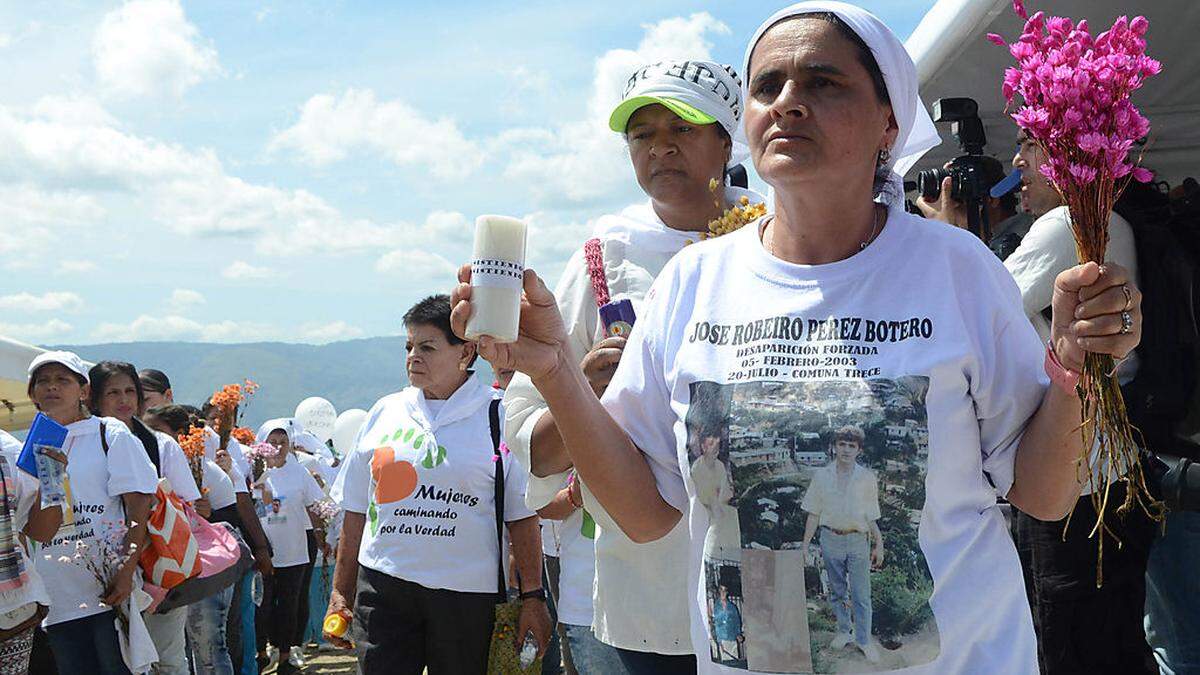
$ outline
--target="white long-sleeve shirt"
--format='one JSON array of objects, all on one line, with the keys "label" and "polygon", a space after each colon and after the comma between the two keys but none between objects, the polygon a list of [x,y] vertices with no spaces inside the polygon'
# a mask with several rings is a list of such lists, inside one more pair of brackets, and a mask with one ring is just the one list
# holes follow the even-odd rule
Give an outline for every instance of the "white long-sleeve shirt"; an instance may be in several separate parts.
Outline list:
[{"label": "white long-sleeve shirt", "polygon": [[[1051,323],[1042,312],[1051,305],[1055,280],[1058,274],[1079,264],[1068,207],[1060,206],[1039,217],[1032,225],[1019,246],[1004,262],[1019,288],[1025,313],[1045,344],[1050,338]],[[1110,214],[1106,261],[1118,264],[1127,269],[1132,280],[1138,280],[1138,268],[1134,236],[1131,224],[1115,212]],[[1137,371],[1138,361],[1136,352],[1132,352],[1118,367],[1118,377],[1123,384],[1132,380]],[[1081,496],[1092,493],[1092,483],[1085,482],[1081,489]],[[1093,471],[1099,481],[1100,471]]]},{"label": "white long-sleeve shirt", "polygon": [[[592,590],[593,628],[599,641],[624,649],[665,654],[690,654],[687,577],[677,572],[687,566],[689,533],[685,516],[669,534],[655,542],[639,545],[628,538],[583,485],[582,491],[585,508],[597,523],[595,546],[595,577]],[[697,241],[699,234],[667,228],[646,201],[600,219],[593,234],[601,240],[605,274],[612,301],[630,299],[636,314],[647,291],[663,266],[689,242]],[[571,357],[579,361],[605,336],[582,248],[571,257],[554,292],[568,333]],[[505,393],[506,443],[527,471],[530,464],[530,443],[535,424],[549,408],[528,377],[518,372]],[[530,476],[525,503],[537,510],[548,504],[562,487],[565,473],[544,477]],[[726,201],[732,203],[745,194],[754,204],[765,200],[759,194],[734,188],[726,188]],[[587,591],[579,588],[560,588],[560,595]],[[589,546],[587,537],[577,539],[574,545]],[[570,559],[564,552],[562,566],[568,565]],[[569,570],[563,570],[563,579],[570,578]]]}]

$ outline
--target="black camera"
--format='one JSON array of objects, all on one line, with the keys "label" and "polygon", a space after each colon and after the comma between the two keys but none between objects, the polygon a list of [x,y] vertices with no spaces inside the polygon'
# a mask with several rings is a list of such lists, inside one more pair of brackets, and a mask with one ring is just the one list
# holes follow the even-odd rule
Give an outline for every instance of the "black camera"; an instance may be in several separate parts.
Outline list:
[{"label": "black camera", "polygon": [[1170,511],[1200,511],[1200,464],[1187,457],[1159,454],[1147,457],[1146,468],[1147,482],[1154,496],[1164,502]]},{"label": "black camera", "polygon": [[985,206],[991,187],[1005,177],[1003,167],[998,160],[982,155],[987,140],[983,124],[978,114],[978,104],[974,99],[964,98],[940,98],[933,103],[933,121],[937,123],[950,123],[952,132],[963,154],[953,159],[946,168],[919,171],[915,187],[927,202],[940,199],[943,179],[951,177],[951,197],[965,204],[969,230],[986,243],[991,240],[991,231]]},{"label": "black camera", "polygon": [[917,178],[917,186],[922,197],[928,201],[934,201],[940,198],[943,180],[948,176],[952,179],[951,188],[951,197],[962,202],[982,201],[986,198],[991,187],[996,181],[982,156],[986,141],[984,126],[978,114],[978,103],[971,98],[942,98],[933,103],[933,122],[951,123],[951,131],[964,154],[951,161],[948,169],[941,168],[919,171]]}]

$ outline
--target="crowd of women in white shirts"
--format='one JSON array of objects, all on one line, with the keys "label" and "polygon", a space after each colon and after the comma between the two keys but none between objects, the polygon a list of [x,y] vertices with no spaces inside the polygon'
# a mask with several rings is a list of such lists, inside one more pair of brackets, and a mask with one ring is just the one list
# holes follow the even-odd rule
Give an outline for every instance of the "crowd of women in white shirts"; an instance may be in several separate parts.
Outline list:
[{"label": "crowd of women in white shirts", "polygon": [[[1058,276],[1049,344],[1040,341],[1024,314],[1012,278],[972,235],[904,213],[899,174],[940,141],[918,94],[915,68],[898,38],[872,14],[840,2],[802,2],[767,19],[749,41],[741,69],[697,59],[647,64],[633,73],[608,125],[626,140],[633,171],[648,200],[599,220],[593,237],[571,258],[554,294],[527,270],[517,343],[464,339],[472,304],[469,265],[451,294],[425,298],[405,313],[407,388],[377,401],[328,486],[342,518],[328,607],[309,610],[349,619],[351,632],[325,638],[356,651],[360,673],[485,673],[494,637],[495,607],[510,591],[521,600],[513,642],[528,636],[545,655],[553,642],[547,600],[555,600],[562,657],[545,659],[543,673],[565,666],[579,673],[885,672],[1038,672],[1037,643],[1018,560],[996,497],[1043,521],[1061,518],[1078,496],[1079,403],[1074,386],[1085,350],[1125,357],[1140,339],[1140,293],[1120,265],[1080,266]],[[907,555],[930,577],[926,598],[908,609],[926,616],[919,649],[891,648],[866,629],[824,618],[798,550],[760,543],[737,532],[780,517],[780,503],[733,490],[730,452],[732,392],[791,389],[808,404],[843,385],[893,393],[900,382],[923,382],[899,434],[923,434],[925,458],[891,458],[910,472],[926,472],[919,541]],[[181,431],[147,391],[135,391],[136,404],[83,406],[88,373],[73,355],[56,355],[30,367],[30,392],[42,411],[69,427],[71,486],[93,522],[125,513],[135,539],[157,475],[130,411],[148,409],[150,425]],[[245,513],[239,487],[263,483],[262,534],[243,528],[265,580],[257,644],[287,651],[298,642],[301,599],[316,552],[334,549],[331,538],[310,534],[307,507],[323,497],[294,419],[264,423],[258,438],[286,450],[257,478],[235,448],[209,457],[233,485],[235,511]],[[49,604],[43,623],[56,659],[80,672],[123,672],[107,605],[127,601],[131,579],[101,589],[79,571],[56,564],[55,518],[38,507],[23,476],[14,489],[16,531],[51,544],[24,563],[32,573],[0,610]],[[803,373],[784,383],[753,369],[728,347],[733,328],[789,340],[783,327],[831,316],[918,328],[859,350],[869,368],[838,378]],[[700,242],[726,211],[767,199],[731,184],[729,170],[748,156],[773,191],[769,215],[715,241]],[[238,601],[217,599],[214,612],[190,607],[186,619],[150,618],[161,671],[176,660],[178,634],[212,637],[212,615],[240,616]],[[629,299],[638,317],[631,333],[604,325],[597,306]],[[719,489],[706,496],[690,471],[693,461],[721,462]],[[480,355],[511,383],[501,397],[472,374]],[[835,542],[868,536],[852,528],[820,524],[818,537]],[[161,437],[160,474],[167,475],[173,440]],[[193,661],[229,661],[192,643]],[[558,578],[543,573],[543,553],[553,555]],[[869,563],[876,572],[886,564],[881,547]],[[763,411],[791,406],[751,399]],[[872,612],[869,593],[852,610]],[[794,476],[766,476],[785,489]],[[850,331],[833,342],[863,341]],[[281,653],[280,672],[296,667]]]},{"label": "crowd of women in white shirts", "polygon": [[[16,466],[22,443],[0,431],[0,508],[0,560],[4,560],[0,596],[0,673],[215,673],[257,673],[277,661],[281,674],[303,666],[302,645],[317,638],[328,593],[328,572],[313,582],[313,567],[330,561],[339,523],[332,510],[311,511],[326,495],[336,473],[332,450],[292,419],[274,419],[262,424],[256,436],[261,463],[250,461],[250,450],[231,437],[223,449],[213,427],[219,412],[209,403],[200,408],[175,404],[169,378],[157,369],[139,372],[129,363],[105,361],[90,367],[72,352],[54,351],[39,354],[29,365],[29,394],[41,413],[68,429],[62,452],[66,500],[62,506],[41,506],[39,480]],[[160,487],[193,506],[197,518],[230,524],[255,560],[241,579],[197,601],[165,612],[157,611],[137,565],[146,547],[146,522]],[[204,454],[199,486],[179,441],[194,428],[204,429]],[[110,560],[107,579],[102,582],[89,568],[101,569]]]}]

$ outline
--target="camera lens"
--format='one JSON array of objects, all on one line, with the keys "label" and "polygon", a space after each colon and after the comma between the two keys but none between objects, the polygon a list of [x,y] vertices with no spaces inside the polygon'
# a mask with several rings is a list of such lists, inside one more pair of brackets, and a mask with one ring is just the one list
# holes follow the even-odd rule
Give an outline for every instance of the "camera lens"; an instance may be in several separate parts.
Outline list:
[{"label": "camera lens", "polygon": [[941,194],[941,186],[944,179],[950,173],[943,168],[919,171],[917,179],[918,188],[923,199],[927,201],[933,201],[939,199]]}]

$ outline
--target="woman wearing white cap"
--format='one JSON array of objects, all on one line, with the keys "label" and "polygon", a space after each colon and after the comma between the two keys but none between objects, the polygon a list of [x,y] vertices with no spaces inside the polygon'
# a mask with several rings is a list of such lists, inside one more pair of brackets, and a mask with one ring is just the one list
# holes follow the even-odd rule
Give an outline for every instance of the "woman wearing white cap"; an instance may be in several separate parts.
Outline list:
[{"label": "woman wearing white cap", "polygon": [[279,673],[295,672],[291,651],[296,644],[301,618],[299,614],[301,599],[308,591],[304,585],[305,575],[311,564],[310,532],[316,521],[306,508],[322,500],[325,495],[310,473],[303,468],[292,454],[292,440],[296,431],[296,423],[288,417],[265,422],[259,429],[258,440],[276,447],[278,453],[267,460],[267,468],[256,483],[256,488],[261,491],[262,523],[273,550],[274,575],[264,581],[263,601],[257,612],[256,629],[261,665],[265,657],[268,638],[279,654]]},{"label": "woman wearing white cap", "polygon": [[[651,289],[618,370],[599,404],[576,360],[568,356],[566,333],[549,291],[527,272],[518,343],[480,342],[482,356],[527,373],[547,400],[577,471],[609,513],[635,541],[653,541],[671,531],[686,513],[693,533],[687,573],[693,582],[692,638],[703,673],[782,672],[1037,673],[1036,642],[1017,555],[995,502],[998,494],[1037,518],[1059,519],[1079,495],[1074,460],[1082,451],[1075,388],[1085,349],[1124,357],[1140,338],[1140,299],[1117,266],[1080,265],[1058,276],[1051,345],[1041,345],[1022,312],[1016,287],[997,259],[972,235],[904,213],[898,174],[938,140],[918,95],[915,67],[894,33],[863,9],[836,2],[805,2],[770,17],[748,44],[746,128],[757,173],[775,188],[774,214],[719,240],[685,250],[666,266]],[[885,557],[871,554],[857,516],[819,527],[822,561],[804,561],[805,495],[816,469],[828,463],[821,437],[847,423],[865,427],[858,472],[829,476],[848,498],[826,500],[845,516],[855,516],[854,486],[878,484]],[[691,436],[714,425],[724,428],[717,453],[731,474],[742,552],[738,561],[715,561],[705,548],[711,523],[691,479]],[[715,644],[713,607],[731,601],[743,621],[736,645]],[[461,331],[470,312],[470,285],[456,288],[455,329]],[[867,573],[872,594],[846,593],[863,585]]]},{"label": "woman wearing white cap", "polygon": [[[725,185],[726,168],[746,158],[745,144],[736,141],[743,107],[741,83],[732,67],[705,61],[668,61],[640,67],[629,79],[622,102],[611,112],[610,129],[625,136],[636,178],[649,200],[598,220],[594,240],[571,257],[555,292],[568,331],[567,348],[573,361],[581,363],[596,394],[602,393],[620,358],[626,337],[611,337],[597,313],[598,293],[614,301],[629,300],[637,313],[649,286],[669,259],[708,230],[708,223],[742,200],[758,204],[765,200],[753,192]],[[695,669],[687,617],[687,579],[677,571],[687,560],[687,524],[681,523],[657,542],[639,545],[627,538],[580,483],[569,481],[571,464],[541,394],[526,375],[518,373],[506,392],[507,444],[531,471],[526,503],[544,517],[562,521],[559,621],[565,624],[572,656],[583,672],[609,672],[622,666],[609,661],[619,655],[637,670],[640,664],[657,672]],[[602,274],[604,288],[594,289],[592,269]],[[715,200],[710,182],[721,185],[721,197]]]},{"label": "woman wearing white cap", "polygon": [[[50,595],[50,611],[43,623],[60,672],[128,673],[119,645],[112,608],[126,602],[133,590],[140,544],[145,540],[145,525],[157,485],[157,473],[140,441],[116,418],[92,416],[88,411],[89,383],[85,363],[71,352],[48,352],[38,355],[29,366],[29,394],[40,412],[68,429],[63,451],[67,458],[68,507],[64,507],[64,521],[54,538],[34,561]],[[100,558],[102,541],[127,525],[120,549],[129,557],[104,588],[80,562],[73,562],[79,541],[89,546],[78,555]]]}]

